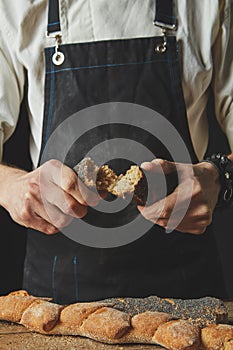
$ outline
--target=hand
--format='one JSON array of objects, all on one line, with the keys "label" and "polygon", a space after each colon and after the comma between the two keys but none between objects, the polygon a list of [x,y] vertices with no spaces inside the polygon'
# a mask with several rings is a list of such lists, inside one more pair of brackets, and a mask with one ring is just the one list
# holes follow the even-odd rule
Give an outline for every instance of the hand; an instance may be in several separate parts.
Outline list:
[{"label": "hand", "polygon": [[93,192],[88,189],[78,178],[74,171],[57,160],[50,160],[37,169],[28,173],[22,170],[2,165],[0,167],[0,203],[10,214],[14,221],[24,226],[32,228],[48,234],[53,234],[69,224],[73,218],[81,218],[85,216],[87,212],[87,205],[97,205],[99,201],[99,197]]},{"label": "hand", "polygon": [[211,224],[213,211],[216,205],[220,188],[218,172],[212,164],[205,162],[199,163],[195,165],[189,164],[175,163],[160,159],[156,159],[151,162],[145,162],[140,166],[145,170],[154,173],[156,181],[156,174],[161,174],[161,170],[165,175],[177,171],[179,178],[179,183],[172,193],[166,197],[157,201],[147,207],[138,206],[138,209],[145,218],[167,229],[176,229],[177,231],[195,234],[203,234],[207,226]]}]

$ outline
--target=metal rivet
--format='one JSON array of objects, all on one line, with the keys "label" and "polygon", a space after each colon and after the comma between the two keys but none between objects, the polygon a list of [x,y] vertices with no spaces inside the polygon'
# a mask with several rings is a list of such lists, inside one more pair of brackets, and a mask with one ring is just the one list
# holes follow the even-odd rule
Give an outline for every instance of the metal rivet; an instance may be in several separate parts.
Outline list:
[{"label": "metal rivet", "polygon": [[52,62],[53,60],[54,65],[60,65],[64,62],[65,58],[64,54],[62,52],[58,51],[54,53],[52,57]]},{"label": "metal rivet", "polygon": [[233,194],[233,190],[231,187],[230,189],[225,191],[223,197],[224,201],[229,202],[231,199]]},{"label": "metal rivet", "polygon": [[167,45],[164,43],[160,43],[162,44],[158,44],[155,49],[155,52],[162,53],[166,52],[167,48]]}]

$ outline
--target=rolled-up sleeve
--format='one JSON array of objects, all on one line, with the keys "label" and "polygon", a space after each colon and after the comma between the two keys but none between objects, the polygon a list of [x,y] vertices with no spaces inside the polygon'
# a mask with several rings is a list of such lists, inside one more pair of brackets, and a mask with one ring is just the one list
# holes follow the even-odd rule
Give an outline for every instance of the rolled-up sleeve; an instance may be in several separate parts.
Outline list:
[{"label": "rolled-up sleeve", "polygon": [[14,43],[11,36],[9,34],[8,29],[3,27],[5,26],[1,22],[0,31],[0,101],[0,160],[2,160],[3,145],[6,140],[11,136],[15,129],[18,120],[21,101],[22,101],[23,95],[25,78],[25,74],[23,66],[17,59],[17,55],[14,49]]},{"label": "rolled-up sleeve", "polygon": [[233,151],[233,50],[233,0],[228,0],[224,1],[219,1],[221,9],[219,19],[219,26],[217,35],[213,47],[213,83],[212,83],[215,99],[215,106],[216,116],[220,125],[227,137],[232,151]]}]

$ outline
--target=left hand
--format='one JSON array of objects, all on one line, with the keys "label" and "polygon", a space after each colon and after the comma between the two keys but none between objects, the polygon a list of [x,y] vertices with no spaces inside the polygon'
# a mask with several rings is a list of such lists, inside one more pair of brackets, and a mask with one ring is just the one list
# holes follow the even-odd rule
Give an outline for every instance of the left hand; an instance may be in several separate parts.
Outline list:
[{"label": "left hand", "polygon": [[[167,174],[177,171],[179,175],[179,183],[172,193],[166,197],[155,202],[148,206],[138,206],[138,209],[145,218],[167,229],[176,229],[177,231],[195,234],[203,234],[207,226],[211,224],[212,220],[212,215],[217,202],[220,189],[219,174],[213,165],[207,162],[202,162],[194,165],[190,164],[175,163],[160,159],[156,159],[151,162],[146,162],[141,165],[142,169],[155,174],[156,181],[156,174],[162,173]],[[180,222],[176,224],[177,218]],[[173,214],[173,209],[175,209]]]}]

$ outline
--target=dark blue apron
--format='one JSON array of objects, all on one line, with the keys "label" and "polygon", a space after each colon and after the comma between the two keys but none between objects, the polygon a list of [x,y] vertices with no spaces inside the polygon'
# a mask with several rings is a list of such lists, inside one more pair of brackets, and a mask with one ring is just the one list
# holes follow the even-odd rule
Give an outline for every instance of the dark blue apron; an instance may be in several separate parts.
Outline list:
[{"label": "dark blue apron", "polygon": [[[175,231],[168,235],[161,227],[154,225],[147,233],[132,243],[116,248],[94,248],[82,245],[71,240],[61,233],[49,236],[34,230],[29,230],[24,275],[24,287],[32,294],[53,297],[56,302],[67,303],[78,301],[96,300],[111,297],[124,296],[141,297],[152,295],[187,298],[213,295],[221,297],[225,296],[217,248],[210,228],[204,234],[196,236]],[[180,77],[177,42],[175,37],[167,35],[156,37],[101,41],[97,42],[59,45],[57,57],[54,47],[45,49],[46,73],[43,136],[41,155],[51,133],[63,122],[73,114],[87,107],[109,102],[128,102],[148,107],[162,114],[177,130],[183,138],[193,163],[197,161],[190,137]],[[65,160],[66,164],[72,167],[93,147],[107,138],[126,137],[139,142],[147,147],[157,157],[172,159],[166,148],[158,139],[140,128],[115,123],[94,128],[81,137],[71,148]],[[156,10],[155,25],[173,29],[175,22],[173,14],[173,0],[156,0]],[[60,32],[59,8],[58,0],[50,1],[48,33]],[[100,214],[91,208],[85,220],[90,220],[101,227],[101,223],[111,222],[116,225],[120,220],[119,216]],[[115,160],[113,165],[116,170],[121,171],[129,165],[120,160]],[[66,58],[62,64],[62,54]],[[66,137],[70,138],[68,129]]]}]

